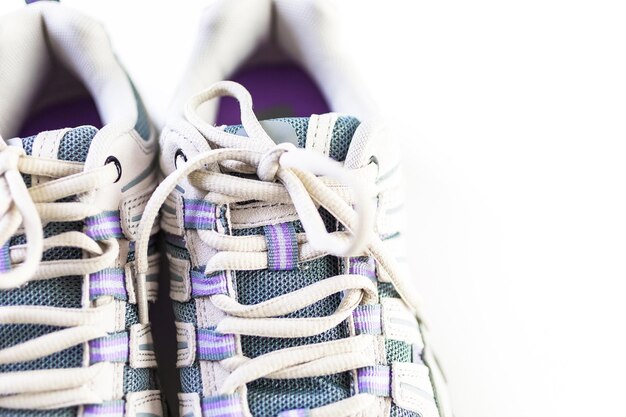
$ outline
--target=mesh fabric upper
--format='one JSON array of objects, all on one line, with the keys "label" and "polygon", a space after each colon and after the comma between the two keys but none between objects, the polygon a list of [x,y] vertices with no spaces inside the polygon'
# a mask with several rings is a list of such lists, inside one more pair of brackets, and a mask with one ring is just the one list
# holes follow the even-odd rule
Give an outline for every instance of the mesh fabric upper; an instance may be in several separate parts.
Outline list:
[{"label": "mesh fabric upper", "polygon": [[[338,374],[313,378],[305,378],[286,380],[258,379],[248,384],[248,402],[253,416],[276,416],[280,411],[297,408],[314,408],[344,399],[351,395],[351,378],[348,372]],[[234,284],[237,289],[238,301],[244,304],[255,304],[283,294],[289,293],[340,273],[338,258],[331,256],[300,264],[298,269],[293,271],[237,271],[234,275]],[[248,336],[241,336],[243,354],[252,358],[275,350],[344,338],[349,336],[347,323],[342,324],[321,334],[304,338],[264,338]],[[352,138],[359,124],[358,120],[352,117],[340,116],[335,125],[330,146],[330,157],[339,161],[344,160]],[[341,300],[339,294],[334,294],[308,307],[287,316],[290,317],[317,317],[330,315],[336,310]],[[299,147],[305,147],[309,118],[282,118],[273,120],[286,122],[293,127],[297,137]],[[246,235],[263,234],[262,228],[233,230],[234,235]],[[336,222],[324,209],[322,215],[328,230],[336,230]],[[240,131],[241,125],[226,127],[225,131],[232,133]],[[299,221],[294,223],[297,231],[303,231]]]},{"label": "mesh fabric upper", "polygon": [[[82,278],[75,276],[28,282],[26,286],[16,289],[0,292],[0,306],[22,305],[38,305],[68,308],[80,308],[82,297]],[[83,356],[83,346],[79,345],[39,359],[25,362],[0,365],[0,372],[25,371],[29,370],[78,367],[82,366]],[[79,162],[85,161],[91,142],[97,131],[95,127],[85,126],[69,130],[61,139],[57,156],[60,160]],[[0,348],[5,348],[61,329],[53,326],[22,324],[16,325],[0,325]],[[76,415],[75,407],[50,411],[37,411],[27,410],[21,411],[0,409],[0,416],[64,417]],[[82,230],[83,222],[52,222],[44,226],[44,236],[48,237],[57,235],[64,232]],[[78,259],[82,257],[81,251],[75,248],[61,247],[45,251],[42,260]],[[32,154],[34,140],[36,135],[22,139],[22,146],[28,155]],[[27,243],[23,235],[16,235],[11,238],[11,245]],[[25,177],[26,186],[31,186],[31,178]]]}]

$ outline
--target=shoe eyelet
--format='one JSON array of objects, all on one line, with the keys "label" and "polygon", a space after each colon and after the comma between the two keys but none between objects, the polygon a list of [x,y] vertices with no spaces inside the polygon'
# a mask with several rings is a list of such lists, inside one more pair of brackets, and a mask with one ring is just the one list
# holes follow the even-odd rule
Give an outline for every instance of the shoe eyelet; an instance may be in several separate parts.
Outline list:
[{"label": "shoe eyelet", "polygon": [[109,156],[105,161],[105,165],[109,164],[110,163],[114,163],[116,167],[118,175],[114,183],[116,183],[121,179],[122,173],[122,169],[121,164],[117,158],[113,156]]},{"label": "shoe eyelet", "polygon": [[176,169],[178,169],[178,159],[181,158],[185,161],[183,162],[187,162],[188,159],[187,158],[183,151],[179,148],[175,153],[174,160],[174,164]]}]

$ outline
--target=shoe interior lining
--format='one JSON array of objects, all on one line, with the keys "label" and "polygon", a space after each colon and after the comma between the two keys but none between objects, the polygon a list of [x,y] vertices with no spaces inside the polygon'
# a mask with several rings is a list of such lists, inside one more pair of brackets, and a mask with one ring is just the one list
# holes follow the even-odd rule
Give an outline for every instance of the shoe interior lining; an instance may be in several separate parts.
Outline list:
[{"label": "shoe interior lining", "polygon": [[[258,119],[262,120],[285,117],[308,117],[313,114],[329,113],[329,107],[321,92],[309,75],[294,63],[282,62],[284,63],[267,63],[257,64],[240,70],[231,79],[241,84],[250,92],[253,100],[255,113]],[[222,99],[218,108],[217,125],[225,125],[240,124],[240,113],[237,102],[231,99]]]},{"label": "shoe interior lining", "polygon": [[84,84],[57,60],[54,60],[44,77],[40,87],[36,94],[19,132],[20,137],[31,136],[43,131],[60,129],[85,125],[90,125],[100,129],[103,124],[97,106]]},{"label": "shoe interior lining", "polygon": [[58,103],[52,103],[42,107],[28,116],[19,133],[19,137],[27,137],[43,131],[60,129],[85,125],[90,125],[99,128],[103,127],[95,102],[88,96],[70,98]]}]

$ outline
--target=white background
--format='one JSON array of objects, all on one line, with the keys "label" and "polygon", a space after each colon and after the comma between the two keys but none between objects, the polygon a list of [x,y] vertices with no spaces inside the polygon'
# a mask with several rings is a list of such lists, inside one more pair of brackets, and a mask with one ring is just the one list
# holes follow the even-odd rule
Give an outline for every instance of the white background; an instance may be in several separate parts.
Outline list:
[{"label": "white background", "polygon": [[[352,47],[350,53],[361,67],[390,122],[396,125],[407,164],[414,269],[450,386],[458,417],[556,417],[626,416],[626,342],[624,338],[626,313],[626,11],[620,1],[532,0],[520,1],[384,1],[343,0],[337,5],[344,18],[344,35]],[[100,18],[110,30],[115,49],[136,82],[156,120],[162,117],[192,45],[199,11],[209,1],[70,0],[64,1]],[[1,0],[0,12],[22,5],[19,0]]]}]

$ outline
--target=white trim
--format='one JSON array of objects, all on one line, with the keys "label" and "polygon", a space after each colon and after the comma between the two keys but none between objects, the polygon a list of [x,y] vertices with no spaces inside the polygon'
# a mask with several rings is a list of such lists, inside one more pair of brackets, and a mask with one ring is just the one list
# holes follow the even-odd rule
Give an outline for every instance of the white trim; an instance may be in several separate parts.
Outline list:
[{"label": "white trim", "polygon": [[196,338],[195,327],[192,323],[176,322],[175,321],[176,333],[176,338],[177,344],[185,343],[187,347],[177,347],[177,354],[176,367],[179,368],[192,366],[195,361],[196,355]]},{"label": "white trim", "polygon": [[388,298],[386,297],[381,299],[383,332],[384,336],[388,339],[403,341],[409,344],[424,346],[417,319],[402,300],[397,298]]},{"label": "white trim", "polygon": [[338,113],[328,113],[326,114],[310,116],[306,137],[305,149],[316,151],[328,157],[330,150],[330,146],[333,134],[333,130],[338,117]]},{"label": "white trim", "polygon": [[[156,368],[157,364],[153,338],[151,332],[151,328],[149,324],[135,324],[130,326],[130,336],[129,363],[132,368]],[[141,350],[140,346],[150,346]]]},{"label": "white trim", "polygon": [[146,390],[148,391],[133,392],[126,394],[126,410],[125,417],[149,416],[164,417],[163,410],[163,405],[160,393],[158,390]]},{"label": "white trim", "polygon": [[392,364],[392,396],[393,402],[399,407],[411,411],[419,413],[421,417],[440,417],[436,402],[434,398],[433,391],[429,375],[429,369],[425,365],[410,363],[397,362]]},{"label": "white trim", "polygon": [[199,395],[196,393],[178,393],[179,407],[179,416],[184,417],[202,417],[202,414]]}]

